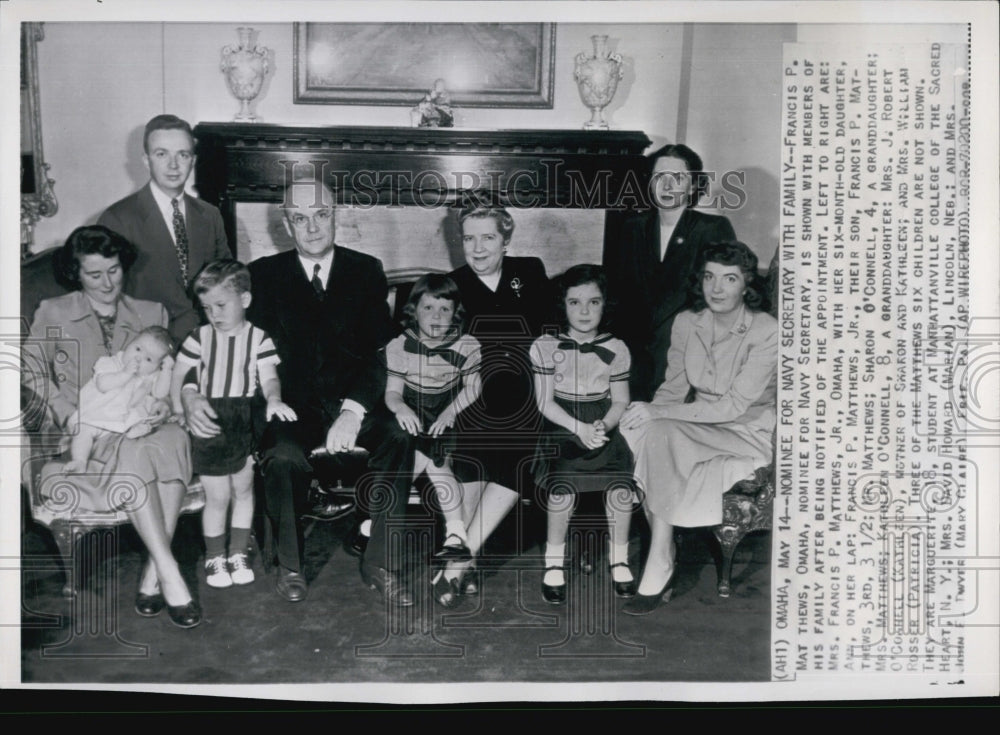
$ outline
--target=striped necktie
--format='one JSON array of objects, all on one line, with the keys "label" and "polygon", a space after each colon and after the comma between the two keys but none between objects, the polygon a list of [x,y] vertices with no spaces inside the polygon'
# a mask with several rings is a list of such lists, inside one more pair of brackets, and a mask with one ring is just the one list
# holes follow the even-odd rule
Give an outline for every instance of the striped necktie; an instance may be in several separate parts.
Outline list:
[{"label": "striped necktie", "polygon": [[175,239],[175,246],[183,279],[186,283],[188,279],[188,239],[185,225],[184,218],[180,211],[178,199],[171,199],[173,210],[172,222]]},{"label": "striped necktie", "polygon": [[325,290],[322,282],[319,277],[321,267],[319,263],[314,264],[313,275],[311,281],[311,283],[318,298],[322,300],[325,294]]}]

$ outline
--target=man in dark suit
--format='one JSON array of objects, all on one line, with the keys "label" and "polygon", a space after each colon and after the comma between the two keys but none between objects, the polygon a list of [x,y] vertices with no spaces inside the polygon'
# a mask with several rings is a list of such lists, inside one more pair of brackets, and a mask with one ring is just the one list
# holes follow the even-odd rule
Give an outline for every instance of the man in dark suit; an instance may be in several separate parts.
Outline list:
[{"label": "man in dark suit", "polygon": [[97,221],[130,240],[138,250],[138,258],[130,271],[126,290],[130,295],[161,303],[166,307],[170,318],[169,331],[178,345],[199,322],[199,316],[188,293],[188,283],[206,263],[217,258],[232,257],[220,212],[212,205],[184,193],[184,188],[194,164],[194,140],[190,124],[173,115],[158,115],[150,120],[145,127],[143,160],[150,173],[150,181],[141,189],[110,206]]},{"label": "man in dark suit", "polygon": [[627,214],[607,212],[603,260],[607,272],[610,296],[617,303],[612,330],[627,343],[632,357],[630,388],[632,401],[649,401],[664,378],[674,316],[689,306],[690,281],[700,250],[710,243],[735,239],[734,229],[726,217],[699,212],[694,209],[709,185],[699,156],[686,145],[666,145],[649,155],[653,207],[643,212]]},{"label": "man in dark suit", "polygon": [[[284,226],[295,243],[295,249],[250,262],[252,286],[248,320],[268,333],[278,350],[282,400],[296,411],[296,422],[270,422],[260,444],[266,514],[275,536],[278,565],[275,590],[292,603],[306,598],[307,586],[303,571],[303,534],[298,520],[304,508],[311,475],[310,454],[349,452],[359,446],[375,452],[382,444],[381,424],[386,414],[379,409],[384,398],[385,372],[377,353],[391,336],[387,281],[380,260],[335,244],[335,201],[327,186],[311,181],[292,183],[283,202]],[[373,531],[362,567],[363,578],[397,606],[413,605],[413,598],[399,577],[400,561],[387,559],[385,536],[385,515],[406,507],[406,497],[390,509],[373,514]],[[184,393],[185,411],[191,431],[197,435],[217,433],[211,410],[199,395],[189,390]]]}]

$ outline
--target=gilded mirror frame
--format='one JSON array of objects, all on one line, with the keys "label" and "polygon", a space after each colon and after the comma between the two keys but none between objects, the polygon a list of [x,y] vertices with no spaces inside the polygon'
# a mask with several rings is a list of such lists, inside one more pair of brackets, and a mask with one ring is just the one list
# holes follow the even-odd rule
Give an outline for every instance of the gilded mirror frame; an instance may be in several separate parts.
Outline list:
[{"label": "gilded mirror frame", "polygon": [[43,151],[38,72],[37,45],[44,37],[43,23],[37,22],[23,22],[21,26],[20,122],[21,126],[21,210],[20,223],[21,255],[23,259],[29,256],[33,240],[34,227],[41,217],[51,217],[58,211],[58,203],[53,190],[54,181],[48,177],[49,164],[45,162]]}]

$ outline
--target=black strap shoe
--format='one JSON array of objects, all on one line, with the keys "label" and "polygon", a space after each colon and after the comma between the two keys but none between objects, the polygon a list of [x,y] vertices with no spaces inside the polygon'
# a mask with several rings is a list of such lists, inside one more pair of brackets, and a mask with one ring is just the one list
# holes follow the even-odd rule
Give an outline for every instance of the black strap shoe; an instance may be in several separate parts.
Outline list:
[{"label": "black strap shoe", "polygon": [[[624,582],[614,581],[613,576],[612,578],[615,595],[622,598],[630,598],[636,595],[638,586],[635,579]],[[627,563],[619,562],[610,566],[609,569],[612,570],[617,567],[623,567],[631,572]]]},{"label": "black strap shoe", "polygon": [[543,575],[542,588],[542,595],[544,600],[548,603],[554,605],[562,605],[566,603],[567,585],[565,581],[566,577],[566,568],[563,566],[552,566],[546,568],[545,572],[552,570],[563,571],[564,581],[561,585],[549,585],[545,583]]}]

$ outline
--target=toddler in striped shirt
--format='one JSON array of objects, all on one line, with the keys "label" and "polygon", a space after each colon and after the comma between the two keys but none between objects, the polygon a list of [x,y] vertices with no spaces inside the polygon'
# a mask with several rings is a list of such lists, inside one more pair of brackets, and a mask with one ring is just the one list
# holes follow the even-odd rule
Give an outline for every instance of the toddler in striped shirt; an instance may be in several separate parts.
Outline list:
[{"label": "toddler in striped shirt", "polygon": [[[281,388],[277,370],[280,360],[270,336],[246,320],[245,312],[251,301],[249,269],[237,260],[225,259],[209,262],[197,275],[191,285],[203,308],[209,324],[194,329],[182,344],[176,358],[171,394],[176,411],[182,416],[181,391],[196,389],[208,400],[221,431],[214,437],[204,438],[192,435],[192,463],[203,484],[207,501],[202,516],[206,550],[206,581],[211,587],[222,588],[255,581],[247,556],[253,512],[253,453],[259,431],[255,431],[254,408],[259,408],[259,396],[266,400],[265,419],[296,420],[296,413],[281,400]],[[226,524],[231,502],[232,510],[227,555]]]}]

